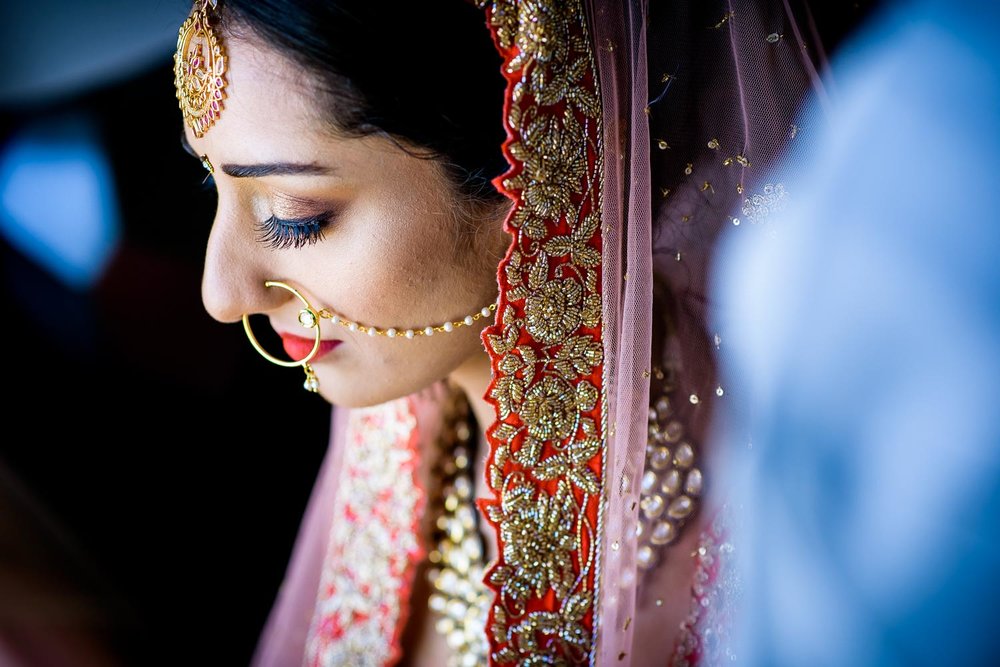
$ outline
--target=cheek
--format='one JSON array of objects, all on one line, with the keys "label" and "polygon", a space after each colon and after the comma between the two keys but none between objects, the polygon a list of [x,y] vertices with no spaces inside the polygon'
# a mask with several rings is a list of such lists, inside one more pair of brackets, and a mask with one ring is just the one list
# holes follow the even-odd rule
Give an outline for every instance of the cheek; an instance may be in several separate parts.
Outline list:
[{"label": "cheek", "polygon": [[342,289],[337,289],[339,301],[379,328],[413,328],[439,324],[450,319],[459,319],[469,311],[477,310],[479,297],[473,285],[484,278],[473,274],[457,250],[459,241],[453,224],[440,212],[415,206],[385,205],[370,208],[357,218],[363,221],[352,230],[343,252],[344,256],[335,271]]}]

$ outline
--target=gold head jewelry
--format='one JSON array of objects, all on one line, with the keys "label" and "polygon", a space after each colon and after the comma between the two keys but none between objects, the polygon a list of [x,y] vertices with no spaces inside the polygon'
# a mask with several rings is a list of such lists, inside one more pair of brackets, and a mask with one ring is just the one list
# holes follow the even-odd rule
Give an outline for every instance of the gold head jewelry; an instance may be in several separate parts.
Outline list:
[{"label": "gold head jewelry", "polygon": [[226,56],[219,38],[212,29],[209,17],[209,6],[215,10],[218,0],[196,0],[190,14],[179,30],[177,48],[174,57],[174,67],[176,94],[185,121],[199,139],[219,117],[225,96],[225,86]]},{"label": "gold head jewelry", "polygon": [[485,306],[477,312],[458,319],[424,327],[408,328],[400,328],[392,327],[385,329],[363,324],[346,319],[326,309],[316,310],[299,291],[285,282],[269,280],[264,283],[265,287],[279,287],[290,292],[301,301],[304,307],[298,314],[298,322],[307,329],[314,329],[315,340],[311,351],[302,359],[295,361],[285,361],[273,356],[264,349],[253,334],[249,321],[249,314],[243,314],[242,320],[245,331],[253,347],[268,361],[284,367],[302,366],[306,374],[305,389],[312,392],[318,392],[319,381],[309,363],[316,355],[321,343],[320,319],[328,319],[352,332],[359,333],[372,337],[404,338],[409,339],[432,336],[436,333],[449,333],[463,326],[472,326],[475,322],[492,314],[497,308],[496,302]]}]

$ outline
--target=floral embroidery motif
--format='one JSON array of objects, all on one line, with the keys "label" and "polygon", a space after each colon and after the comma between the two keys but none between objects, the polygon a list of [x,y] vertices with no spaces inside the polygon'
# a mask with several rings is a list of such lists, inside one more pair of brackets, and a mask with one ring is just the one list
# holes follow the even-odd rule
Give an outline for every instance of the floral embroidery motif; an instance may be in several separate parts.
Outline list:
[{"label": "floral embroidery motif", "polygon": [[495,182],[515,203],[505,227],[514,239],[500,270],[499,322],[483,331],[494,368],[489,394],[499,418],[487,432],[490,448],[487,477],[495,497],[480,504],[499,535],[500,555],[487,574],[487,582],[495,594],[490,615],[491,665],[593,664],[596,626],[595,589],[598,580],[599,514],[605,472],[600,219],[601,204],[602,140],[596,70],[582,5],[578,0],[479,0],[504,60],[504,74],[508,81],[505,121],[510,135],[504,147],[511,169]]},{"label": "floral embroidery motif", "polygon": [[400,654],[399,635],[404,624],[414,570],[425,552],[417,537],[417,521],[427,501],[415,475],[417,466],[416,420],[406,398],[373,407],[351,411],[329,542],[306,648],[306,664],[312,667],[379,667],[395,662]]}]

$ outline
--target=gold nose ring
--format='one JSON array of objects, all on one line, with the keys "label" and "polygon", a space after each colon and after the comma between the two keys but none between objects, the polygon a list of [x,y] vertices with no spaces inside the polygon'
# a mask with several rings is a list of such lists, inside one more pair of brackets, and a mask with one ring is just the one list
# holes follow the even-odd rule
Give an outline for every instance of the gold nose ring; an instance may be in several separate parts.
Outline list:
[{"label": "gold nose ring", "polygon": [[318,352],[321,342],[321,332],[319,324],[319,314],[299,291],[284,282],[269,280],[264,283],[266,288],[275,287],[284,289],[290,292],[301,301],[304,307],[298,314],[298,322],[305,328],[314,330],[315,334],[314,344],[310,352],[302,359],[295,361],[288,361],[277,358],[266,351],[256,338],[252,331],[249,320],[249,314],[243,314],[242,319],[244,329],[253,347],[267,360],[282,367],[291,367],[302,366],[306,374],[305,388],[312,392],[318,391],[318,381],[308,363]]}]

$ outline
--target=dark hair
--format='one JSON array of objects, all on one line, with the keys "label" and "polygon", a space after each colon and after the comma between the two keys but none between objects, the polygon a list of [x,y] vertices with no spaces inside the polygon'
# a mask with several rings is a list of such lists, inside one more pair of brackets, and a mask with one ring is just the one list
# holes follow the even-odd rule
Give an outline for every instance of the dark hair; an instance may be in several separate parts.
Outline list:
[{"label": "dark hair", "polygon": [[352,0],[321,2],[314,0],[220,0],[217,7],[223,38],[250,30],[290,60],[302,66],[319,88],[333,129],[348,136],[385,135],[410,148],[418,155],[442,160],[461,192],[474,200],[493,201],[503,198],[490,181],[508,168],[500,147],[505,137],[502,121],[505,80],[501,74],[501,59],[493,43],[484,12],[465,0],[400,1]]}]

